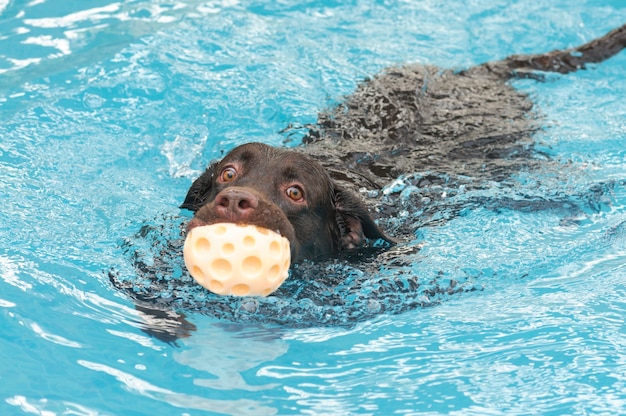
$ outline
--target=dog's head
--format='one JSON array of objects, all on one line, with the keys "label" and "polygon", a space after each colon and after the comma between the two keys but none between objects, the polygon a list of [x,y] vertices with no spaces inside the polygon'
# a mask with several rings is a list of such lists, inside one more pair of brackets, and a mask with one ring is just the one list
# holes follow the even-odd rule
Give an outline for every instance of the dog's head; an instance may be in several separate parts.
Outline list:
[{"label": "dog's head", "polygon": [[275,148],[261,143],[249,143],[235,148],[220,161],[211,164],[201,176],[194,181],[181,207],[196,212],[187,229],[222,222],[240,223],[256,225],[278,232],[290,241],[293,259],[297,261],[335,254],[343,250],[358,248],[369,239],[391,241],[376,225],[365,207],[357,196],[337,186],[320,164],[305,155],[293,150]]}]

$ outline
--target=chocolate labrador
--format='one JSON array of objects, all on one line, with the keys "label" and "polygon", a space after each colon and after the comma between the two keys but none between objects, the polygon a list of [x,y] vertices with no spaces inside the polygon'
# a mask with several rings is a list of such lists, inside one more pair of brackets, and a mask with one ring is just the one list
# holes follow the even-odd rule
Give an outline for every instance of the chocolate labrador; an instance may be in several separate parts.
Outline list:
[{"label": "chocolate labrador", "polygon": [[[179,227],[186,228],[179,216],[166,223],[147,224],[123,245],[135,271],[127,274],[112,271],[109,275],[112,284],[134,298],[137,308],[147,316],[144,330],[169,343],[188,335],[195,327],[185,320],[185,311],[195,311],[230,320],[286,323],[290,325],[345,325],[383,312],[394,313],[421,306],[433,305],[448,294],[476,290],[472,276],[429,268],[415,272],[416,258],[409,255],[415,243],[388,249],[397,239],[415,240],[415,233],[421,225],[439,223],[469,207],[490,205],[529,209],[551,209],[544,205],[552,203],[558,209],[572,205],[569,200],[520,201],[516,198],[481,201],[480,190],[496,182],[504,187],[513,174],[555,164],[534,145],[533,134],[543,126],[528,96],[507,83],[514,78],[540,79],[548,73],[569,73],[614,56],[626,46],[626,25],[580,47],[538,55],[516,56],[462,70],[455,70],[415,65],[391,68],[363,82],[335,107],[320,113],[316,124],[302,129],[303,144],[293,148],[276,148],[258,143],[243,144],[212,164],[191,186],[181,207],[195,212],[186,229],[217,222],[256,224],[279,232],[290,240],[294,267],[291,276],[271,298],[253,299],[212,296],[194,283],[185,271],[181,256],[183,239]],[[476,189],[479,200],[469,201],[464,193],[456,201],[452,194],[461,189]],[[399,181],[415,192],[395,192],[394,184]],[[406,199],[393,199],[404,194]]]},{"label": "chocolate labrador", "polygon": [[386,183],[401,175],[417,171],[444,172],[470,178],[474,181],[498,180],[537,160],[531,135],[540,128],[535,117],[530,117],[534,106],[525,94],[514,89],[507,81],[513,78],[526,77],[540,78],[543,72],[568,73],[602,61],[618,53],[626,44],[626,24],[595,40],[576,48],[537,55],[515,56],[460,71],[421,66],[395,67],[361,83],[356,91],[335,108],[319,115],[318,123],[306,135],[303,146],[293,149],[275,148],[259,143],[245,144],[234,149],[220,161],[212,164],[192,185],[181,207],[196,212],[187,229],[222,222],[254,224],[275,230],[290,240],[293,260],[322,258],[362,247],[371,242],[394,242],[374,222],[372,209],[358,195],[359,190],[379,190]]}]

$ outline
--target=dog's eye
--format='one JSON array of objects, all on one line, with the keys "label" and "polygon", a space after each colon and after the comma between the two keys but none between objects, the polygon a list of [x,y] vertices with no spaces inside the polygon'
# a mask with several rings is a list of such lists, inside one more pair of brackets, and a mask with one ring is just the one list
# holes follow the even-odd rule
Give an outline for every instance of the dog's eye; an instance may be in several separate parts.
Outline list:
[{"label": "dog's eye", "polygon": [[302,201],[304,197],[304,192],[300,186],[291,186],[285,190],[288,197],[292,200],[296,202]]},{"label": "dog's eye", "polygon": [[220,180],[223,182],[229,182],[233,180],[238,176],[237,172],[234,168],[230,167],[228,167],[223,170],[222,171],[220,175]]}]

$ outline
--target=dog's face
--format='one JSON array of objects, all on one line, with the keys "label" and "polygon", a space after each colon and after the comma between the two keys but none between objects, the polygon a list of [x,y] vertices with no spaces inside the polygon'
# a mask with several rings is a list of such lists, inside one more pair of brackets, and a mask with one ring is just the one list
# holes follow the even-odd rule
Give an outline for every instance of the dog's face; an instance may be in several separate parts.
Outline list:
[{"label": "dog's face", "polygon": [[296,151],[276,148],[259,143],[250,143],[235,148],[220,161],[212,164],[192,185],[181,207],[196,212],[187,229],[222,222],[240,223],[256,225],[275,231],[289,239],[294,261],[331,255],[342,250],[356,248],[364,244],[367,238],[392,241],[380,231],[359,199],[354,195],[338,187],[319,163]]}]

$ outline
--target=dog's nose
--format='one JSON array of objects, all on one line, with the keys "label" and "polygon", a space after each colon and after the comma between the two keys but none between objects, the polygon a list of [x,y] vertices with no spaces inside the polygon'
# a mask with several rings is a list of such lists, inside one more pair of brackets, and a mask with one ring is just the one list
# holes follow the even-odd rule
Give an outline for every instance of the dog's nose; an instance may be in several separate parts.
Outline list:
[{"label": "dog's nose", "polygon": [[217,211],[221,214],[227,217],[231,217],[236,220],[244,219],[256,210],[259,201],[257,196],[252,193],[245,190],[233,188],[229,188],[220,192],[215,199],[215,206]]}]

